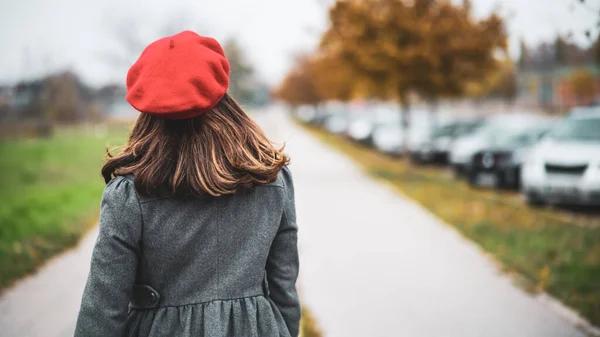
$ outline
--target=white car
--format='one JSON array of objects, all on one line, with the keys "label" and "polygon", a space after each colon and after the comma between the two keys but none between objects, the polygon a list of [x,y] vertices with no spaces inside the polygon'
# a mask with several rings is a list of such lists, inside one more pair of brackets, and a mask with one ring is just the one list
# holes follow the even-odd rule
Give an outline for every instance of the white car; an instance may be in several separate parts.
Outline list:
[{"label": "white car", "polygon": [[404,151],[404,133],[401,125],[390,124],[378,127],[374,132],[372,138],[373,146],[383,153],[394,155],[401,155]]},{"label": "white car", "polygon": [[350,123],[348,115],[333,115],[326,118],[324,123],[324,127],[330,132],[336,134],[340,134],[344,133],[347,129]]},{"label": "white car", "polygon": [[458,138],[451,146],[449,153],[449,161],[455,174],[460,176],[464,174],[466,166],[471,159],[473,155],[485,147],[485,144],[488,137],[486,128],[482,128],[482,130],[466,136]]},{"label": "white car", "polygon": [[449,154],[449,161],[454,172],[458,176],[462,176],[466,174],[466,167],[476,153],[493,144],[495,138],[499,134],[501,134],[508,130],[512,130],[526,127],[528,125],[534,125],[540,121],[548,119],[547,118],[536,114],[511,113],[509,114],[501,114],[492,116],[486,119],[482,126],[474,132],[462,137],[458,138],[452,143]]},{"label": "white car", "polygon": [[317,116],[317,112],[315,108],[312,106],[307,105],[303,105],[303,106],[298,107],[296,111],[296,115],[298,119],[305,123],[311,123],[315,120]]},{"label": "white car", "polygon": [[443,121],[434,127],[428,138],[422,141],[420,146],[413,154],[413,158],[421,162],[428,162],[447,163],[449,154],[455,139],[465,136],[476,131],[481,123],[481,119],[467,118],[458,118],[454,117],[448,121]]},{"label": "white car", "polygon": [[533,148],[524,162],[521,172],[522,191],[527,201],[532,204],[548,203],[553,204],[588,205],[600,205],[600,108],[593,111],[579,112],[564,118],[546,135],[538,145]]},{"label": "white car", "polygon": [[390,125],[395,126],[401,124],[401,116],[399,110],[393,106],[387,105],[379,105],[361,112],[360,115],[352,120],[347,130],[347,136],[358,142],[370,145],[373,143],[373,138],[375,130],[380,127]]},{"label": "white car", "polygon": [[376,148],[385,153],[397,155],[401,155],[407,150],[409,154],[413,154],[417,149],[421,148],[422,143],[428,139],[432,129],[431,116],[426,110],[418,109],[412,109],[409,118],[410,123],[407,130],[403,130],[402,120],[402,115],[398,114],[389,115],[385,123],[381,122],[381,126],[377,127],[373,133],[373,144]]}]

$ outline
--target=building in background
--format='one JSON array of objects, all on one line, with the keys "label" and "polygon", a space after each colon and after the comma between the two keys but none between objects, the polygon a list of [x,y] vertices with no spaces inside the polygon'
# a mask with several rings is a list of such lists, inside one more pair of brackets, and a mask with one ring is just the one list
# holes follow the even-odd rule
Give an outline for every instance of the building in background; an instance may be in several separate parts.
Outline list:
[{"label": "building in background", "polygon": [[539,107],[553,111],[564,111],[576,106],[583,106],[591,104],[600,96],[600,38],[588,48],[582,48],[558,36],[553,44],[543,43],[533,48],[526,46],[522,41],[521,46],[521,54],[518,64],[517,84],[518,88],[518,102],[522,105],[533,107]]}]

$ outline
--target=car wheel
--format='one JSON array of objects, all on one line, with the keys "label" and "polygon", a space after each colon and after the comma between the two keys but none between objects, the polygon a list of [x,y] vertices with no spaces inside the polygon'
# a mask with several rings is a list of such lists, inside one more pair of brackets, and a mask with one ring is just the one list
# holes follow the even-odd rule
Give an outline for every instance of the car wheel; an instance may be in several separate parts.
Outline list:
[{"label": "car wheel", "polygon": [[528,204],[531,206],[536,207],[540,207],[544,205],[545,205],[545,203],[536,193],[528,192],[524,192],[524,196],[527,203]]},{"label": "car wheel", "polygon": [[409,155],[409,157],[412,163],[418,164],[422,164],[422,162],[420,158],[420,156],[418,152],[410,152]]},{"label": "car wheel", "polygon": [[454,176],[454,178],[459,179],[460,179],[463,177],[463,173],[461,167],[458,165],[454,164],[453,166],[452,164],[452,172]]},{"label": "car wheel", "polygon": [[513,187],[515,190],[519,190],[520,189],[522,185],[521,180],[520,168],[516,168],[514,172],[514,178],[515,176]]},{"label": "car wheel", "polygon": [[479,188],[478,176],[478,172],[474,170],[469,170],[467,174],[466,173],[468,184],[472,187]]},{"label": "car wheel", "polygon": [[495,181],[494,189],[505,189],[510,188],[510,185],[506,180],[505,176],[502,174],[498,173],[497,175],[496,173],[496,183]]}]

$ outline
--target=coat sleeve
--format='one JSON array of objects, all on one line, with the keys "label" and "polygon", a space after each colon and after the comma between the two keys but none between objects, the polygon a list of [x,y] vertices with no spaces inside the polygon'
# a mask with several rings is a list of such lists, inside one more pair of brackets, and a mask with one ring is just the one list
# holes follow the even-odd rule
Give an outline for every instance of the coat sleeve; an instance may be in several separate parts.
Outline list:
[{"label": "coat sleeve", "polygon": [[100,216],[99,234],[92,254],[91,267],[84,293],[76,326],[75,337],[116,336],[124,336],[129,303],[131,298],[132,288],[135,280],[139,254],[142,222],[139,201],[132,182],[123,177],[115,177],[107,186],[103,194],[101,205]]},{"label": "coat sleeve", "polygon": [[297,230],[293,182],[288,168],[284,167],[281,172],[283,178],[285,194],[284,208],[279,230],[275,237],[270,250],[266,268],[270,297],[280,311],[285,321],[291,336],[298,337],[301,314],[301,308],[295,284],[297,279],[299,268],[299,263],[297,243]]}]

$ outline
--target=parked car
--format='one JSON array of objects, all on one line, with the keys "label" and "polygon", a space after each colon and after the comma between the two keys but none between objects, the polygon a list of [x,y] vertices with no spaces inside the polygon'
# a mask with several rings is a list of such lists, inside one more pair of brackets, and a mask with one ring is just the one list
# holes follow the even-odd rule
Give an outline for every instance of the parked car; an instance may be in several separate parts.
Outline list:
[{"label": "parked car", "polygon": [[332,133],[337,134],[341,134],[346,131],[349,124],[349,117],[345,114],[340,114],[338,115],[333,115],[329,116],[325,119],[324,126],[326,130]]},{"label": "parked car", "polygon": [[386,105],[377,105],[373,107],[366,108],[360,113],[355,115],[347,129],[347,136],[356,141],[368,145],[373,145],[373,138],[375,130],[383,126],[399,126],[401,123],[401,116],[399,111],[394,106]]},{"label": "parked car", "polygon": [[328,131],[335,134],[341,134],[345,132],[349,124],[349,111],[347,105],[339,102],[328,102],[321,108],[320,113],[320,117],[317,118],[317,123],[321,125]]},{"label": "parked car", "polygon": [[426,136],[420,143],[413,154],[413,158],[420,162],[424,162],[447,163],[451,147],[455,139],[462,137],[473,132],[483,124],[483,119],[470,119],[457,119],[446,122],[442,122],[440,125],[434,126],[433,131]]},{"label": "parked car", "polygon": [[374,147],[380,151],[387,154],[392,155],[400,155],[404,153],[404,132],[401,123],[379,126],[373,133],[372,139]]},{"label": "parked car", "polygon": [[431,131],[431,125],[428,112],[418,109],[412,109],[410,117],[410,123],[406,133],[403,128],[401,115],[395,115],[396,119],[387,123],[383,124],[376,128],[373,134],[373,145],[382,152],[394,155],[401,155],[408,149],[410,155],[415,150],[423,139],[426,139]]},{"label": "parked car", "polygon": [[524,163],[521,175],[523,185],[522,191],[527,201],[531,204],[549,203],[554,204],[589,205],[600,206],[600,111],[596,109],[585,112],[579,112],[571,114],[558,122],[534,148]]},{"label": "parked car", "polygon": [[313,118],[313,123],[317,124],[324,127],[327,121],[332,117],[344,115],[346,112],[346,107],[343,103],[337,102],[328,102],[316,108],[316,115],[314,119]]},{"label": "parked car", "polygon": [[408,133],[406,139],[407,143],[406,148],[411,159],[418,160],[418,153],[423,146],[428,143],[434,130],[435,125],[435,121],[439,116],[432,115],[429,111],[422,109],[413,109],[411,112],[409,127],[407,131]]},{"label": "parked car", "polygon": [[592,112],[600,111],[600,105],[598,106],[587,106],[577,107],[570,110],[567,114],[569,116],[580,114],[586,114]]},{"label": "parked car", "polygon": [[485,119],[482,124],[477,127],[474,132],[468,133],[458,138],[452,143],[449,154],[449,161],[452,169],[457,177],[463,177],[467,175],[466,167],[476,153],[490,146],[493,142],[495,135],[502,133],[522,125],[530,125],[541,119],[540,115],[524,113],[511,113],[509,114],[500,114],[491,116]]},{"label": "parked car", "polygon": [[299,120],[305,123],[310,123],[314,122],[317,117],[317,112],[315,108],[315,107],[308,105],[302,105],[297,108],[295,112],[296,115]]},{"label": "parked car", "polygon": [[470,185],[475,186],[487,186],[497,188],[503,188],[518,189],[520,186],[520,175],[521,165],[531,149],[543,136],[550,129],[554,122],[554,119],[543,120],[535,121],[531,124],[526,124],[514,125],[508,128],[498,128],[496,133],[492,135],[491,142],[483,149],[475,153],[465,168]]}]

